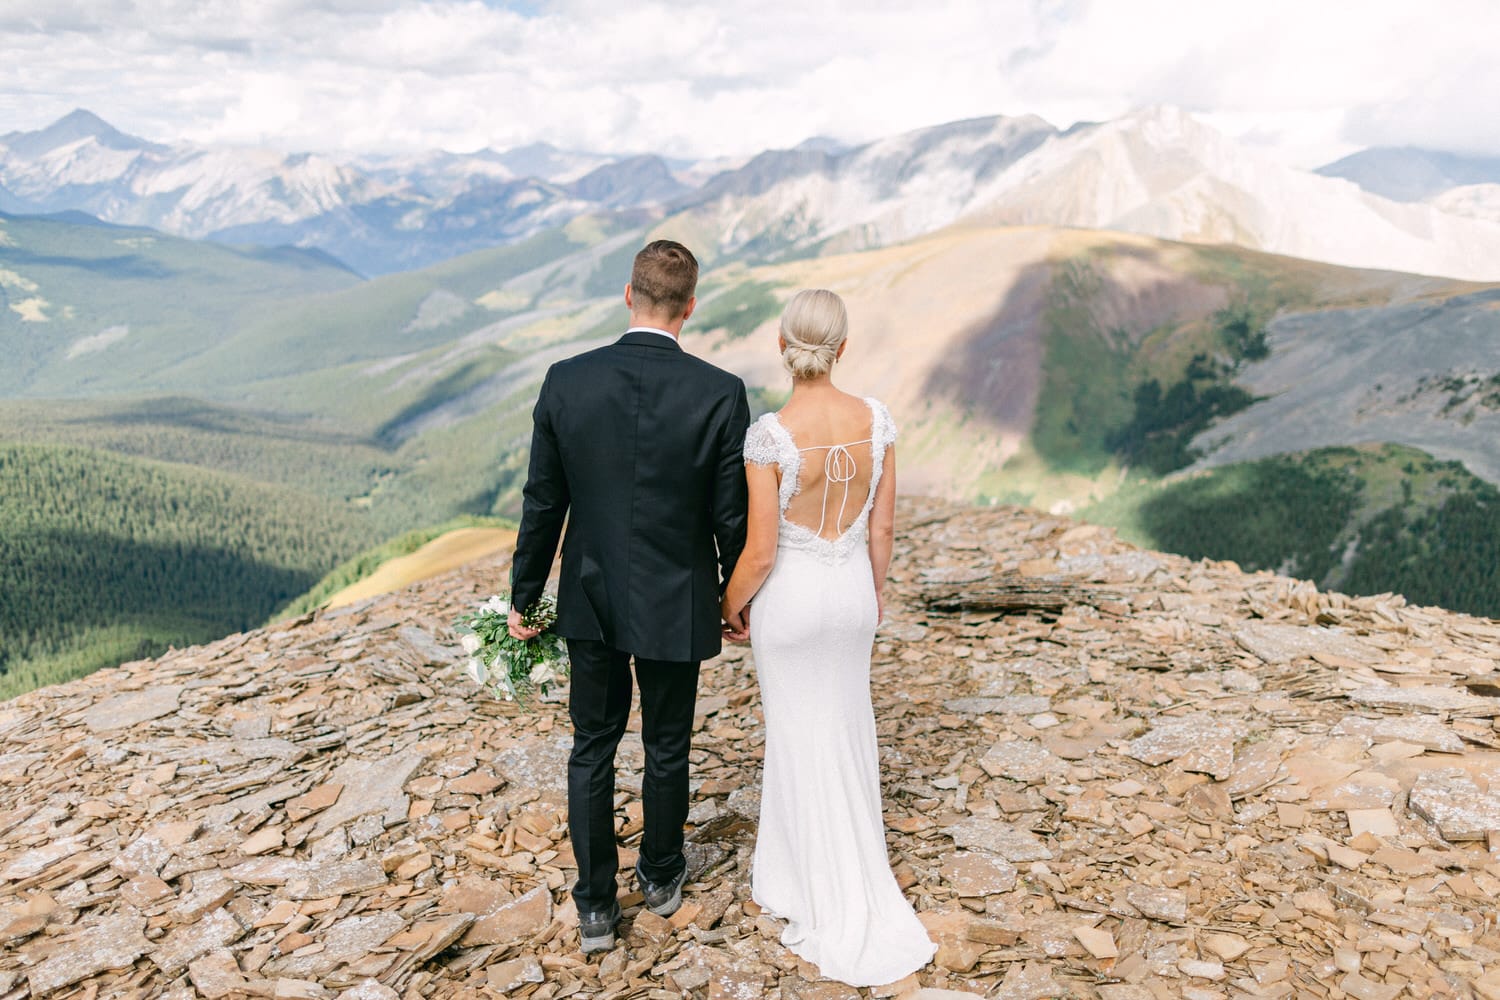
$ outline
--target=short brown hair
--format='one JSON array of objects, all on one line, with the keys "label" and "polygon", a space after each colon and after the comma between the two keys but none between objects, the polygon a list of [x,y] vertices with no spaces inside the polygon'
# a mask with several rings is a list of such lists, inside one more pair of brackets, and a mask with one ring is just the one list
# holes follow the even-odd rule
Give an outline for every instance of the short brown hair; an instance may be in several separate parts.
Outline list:
[{"label": "short brown hair", "polygon": [[635,256],[630,282],[637,307],[648,313],[677,315],[683,312],[695,293],[699,265],[692,253],[682,244],[669,240],[657,240],[647,245]]}]

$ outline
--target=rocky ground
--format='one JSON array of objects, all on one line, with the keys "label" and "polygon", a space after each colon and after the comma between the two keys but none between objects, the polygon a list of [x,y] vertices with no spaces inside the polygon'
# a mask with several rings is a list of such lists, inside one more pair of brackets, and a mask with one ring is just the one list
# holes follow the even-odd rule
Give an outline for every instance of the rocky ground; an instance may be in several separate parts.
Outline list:
[{"label": "rocky ground", "polygon": [[[749,653],[737,647],[705,669],[694,755],[693,873],[683,909],[669,921],[650,915],[628,894],[621,946],[585,960],[566,891],[573,875],[562,797],[568,723],[558,702],[526,712],[483,696],[460,674],[452,618],[503,585],[503,564],[478,564],[398,593],[26,695],[0,707],[0,997],[101,997],[716,997],[824,1000],[945,990],[1003,998],[1500,997],[1500,731],[1500,624],[1378,598],[1348,599],[1288,579],[1135,550],[1100,529],[1007,508],[980,510],[904,501],[889,622],[879,640],[874,669],[891,861],[940,949],[935,963],[905,982],[861,992],[824,980],[779,945],[779,926],[748,899],[762,728]],[[620,831],[626,863],[639,833],[640,740],[632,733],[622,748]]]}]

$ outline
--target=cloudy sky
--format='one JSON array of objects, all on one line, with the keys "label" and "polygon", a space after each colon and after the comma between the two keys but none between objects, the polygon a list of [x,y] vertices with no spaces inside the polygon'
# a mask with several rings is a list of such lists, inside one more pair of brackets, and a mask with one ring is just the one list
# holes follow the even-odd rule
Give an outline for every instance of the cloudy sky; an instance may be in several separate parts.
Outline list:
[{"label": "cloudy sky", "polygon": [[1254,4],[1198,0],[782,0],[687,2],[591,0],[0,0],[0,132],[39,127],[81,105],[146,138],[341,152],[465,151],[545,141],[568,148],[702,157],[742,155],[823,134],[852,142],[970,116],[1035,113],[1058,125],[1110,117],[1156,102],[1177,104],[1291,162],[1312,166],[1367,144],[1407,144],[1500,155],[1500,63],[1492,52],[1500,31],[1500,4],[1492,0],[1361,0],[1263,0]]}]

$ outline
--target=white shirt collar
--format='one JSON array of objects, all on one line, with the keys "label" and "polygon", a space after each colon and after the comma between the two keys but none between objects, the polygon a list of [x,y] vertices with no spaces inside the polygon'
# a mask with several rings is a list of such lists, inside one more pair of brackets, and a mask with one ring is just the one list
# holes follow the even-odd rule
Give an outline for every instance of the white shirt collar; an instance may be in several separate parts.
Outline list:
[{"label": "white shirt collar", "polygon": [[629,328],[626,332],[627,334],[635,332],[646,332],[655,333],[669,338],[676,342],[679,338],[670,332],[662,329],[646,326],[637,326]]}]

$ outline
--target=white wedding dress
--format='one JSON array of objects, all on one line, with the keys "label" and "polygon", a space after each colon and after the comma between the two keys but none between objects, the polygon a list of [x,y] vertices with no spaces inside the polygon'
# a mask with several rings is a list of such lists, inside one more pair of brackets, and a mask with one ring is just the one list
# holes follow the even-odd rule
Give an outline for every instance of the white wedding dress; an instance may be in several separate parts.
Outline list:
[{"label": "white wedding dress", "polygon": [[[750,606],[751,643],[762,697],[766,734],[760,818],[752,872],[752,897],[762,908],[787,921],[781,940],[792,952],[817,965],[824,976],[860,987],[901,980],[929,962],[936,949],[899,888],[889,865],[882,816],[878,750],[869,683],[877,604],[868,549],[868,521],[888,445],[894,442],[897,429],[883,404],[867,398],[872,420],[867,440],[800,448],[774,413],[761,417],[746,433],[745,462],[779,468],[779,537],[775,566]],[[816,527],[787,520],[788,508],[803,493],[797,513],[819,521]],[[868,490],[849,495],[867,474]],[[849,522],[844,519],[855,503],[863,503]],[[809,506],[820,492],[822,506]]]}]

